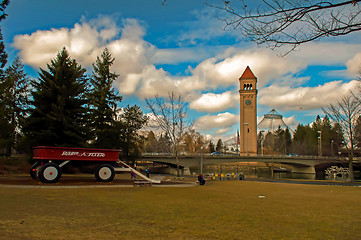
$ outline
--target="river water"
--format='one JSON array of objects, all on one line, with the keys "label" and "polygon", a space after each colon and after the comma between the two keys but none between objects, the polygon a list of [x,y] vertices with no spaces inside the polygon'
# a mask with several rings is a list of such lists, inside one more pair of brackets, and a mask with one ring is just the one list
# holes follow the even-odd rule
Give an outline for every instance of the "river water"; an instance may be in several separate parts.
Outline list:
[{"label": "river water", "polygon": [[[271,167],[244,166],[238,166],[216,165],[202,167],[204,176],[219,176],[223,174],[223,176],[233,176],[238,175],[242,173],[246,178],[271,179],[299,179],[316,180],[339,181],[349,181],[349,173],[331,173],[325,170],[318,172],[315,174],[297,173],[291,172],[286,169],[282,168],[275,168],[272,177]],[[355,171],[354,176],[355,180],[361,180],[361,175],[360,171]],[[200,170],[198,168],[190,169],[191,174],[199,174]]]}]

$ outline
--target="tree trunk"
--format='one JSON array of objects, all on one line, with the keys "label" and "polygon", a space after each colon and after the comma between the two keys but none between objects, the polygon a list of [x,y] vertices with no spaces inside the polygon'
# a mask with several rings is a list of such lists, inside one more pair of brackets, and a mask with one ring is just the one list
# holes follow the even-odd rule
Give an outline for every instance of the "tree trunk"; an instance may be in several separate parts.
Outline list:
[{"label": "tree trunk", "polygon": [[178,154],[176,154],[176,158],[177,170],[177,177],[180,177],[179,161]]},{"label": "tree trunk", "polygon": [[354,177],[353,166],[352,161],[353,163],[353,157],[350,156],[349,159],[349,177],[351,182],[354,182]]}]

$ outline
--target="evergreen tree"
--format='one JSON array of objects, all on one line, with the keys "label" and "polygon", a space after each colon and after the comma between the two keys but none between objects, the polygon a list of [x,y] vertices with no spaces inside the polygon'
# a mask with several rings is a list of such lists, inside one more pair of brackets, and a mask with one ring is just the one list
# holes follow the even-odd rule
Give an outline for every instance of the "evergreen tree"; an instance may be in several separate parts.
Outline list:
[{"label": "evergreen tree", "polygon": [[[94,141],[93,146],[105,148],[114,148],[114,141],[110,141],[106,139],[116,139],[119,135],[119,127],[116,122],[117,106],[120,101],[121,103],[122,97],[118,95],[113,87],[113,83],[119,75],[110,71],[110,69],[115,59],[111,55],[107,48],[105,48],[100,58],[98,56],[95,64],[93,64],[93,74],[90,80],[92,88],[88,96],[91,106],[91,122],[92,134]],[[103,142],[107,140],[107,143]]]},{"label": "evergreen tree", "polygon": [[224,147],[223,144],[222,140],[220,139],[219,139],[216,146],[216,151],[219,152],[223,152]]},{"label": "evergreen tree", "polygon": [[343,133],[341,127],[339,123],[335,123],[332,128],[332,134],[331,141],[333,141],[332,144],[332,149],[331,156],[335,156],[339,151],[343,145],[344,144]]},{"label": "evergreen tree", "polygon": [[282,138],[284,142],[284,154],[289,154],[291,152],[292,140],[292,136],[290,131],[288,127],[283,131],[283,135]]},{"label": "evergreen tree", "polygon": [[315,135],[313,129],[309,126],[308,125],[304,126],[301,124],[299,124],[296,129],[293,138],[293,144],[292,148],[294,153],[296,153],[300,155],[317,155],[317,135]]},{"label": "evergreen tree", "polygon": [[[322,155],[325,156],[332,156],[331,149],[331,142],[333,139],[332,125],[327,115],[322,119],[322,123],[320,131],[321,131],[321,135],[322,151]],[[317,133],[319,133],[318,130]],[[319,134],[318,135],[319,137]]]},{"label": "evergreen tree", "polygon": [[291,139],[291,135],[289,129],[287,128],[284,130],[279,126],[277,130],[272,134],[274,138],[273,148],[275,153],[285,155],[290,151]]},{"label": "evergreen tree", "polygon": [[[27,76],[23,69],[23,65],[19,58],[16,58],[12,64],[12,65],[7,68],[5,72],[5,80],[0,83],[0,87],[3,91],[2,98],[3,105],[4,103],[6,107],[6,112],[4,112],[2,116],[4,120],[6,119],[5,128],[1,130],[0,138],[1,138],[3,143],[7,141],[6,148],[6,155],[10,155],[12,148],[16,146],[19,142],[21,134],[21,130],[24,123],[26,112],[29,106],[29,96],[30,92],[29,87],[30,80]],[[7,138],[3,138],[1,136],[7,136]]]},{"label": "evergreen tree", "polygon": [[144,140],[141,135],[137,132],[144,126],[147,121],[147,117],[144,115],[139,106],[135,105],[130,107],[129,104],[123,111],[120,116],[121,127],[120,142],[123,156],[129,159],[129,158],[140,155],[140,149],[142,148],[142,144]]},{"label": "evergreen tree", "polygon": [[57,54],[59,55],[47,65],[48,71],[40,69],[38,81],[33,82],[34,90],[32,94],[33,98],[33,109],[30,110],[30,115],[25,126],[25,131],[31,145],[66,146],[78,147],[86,145],[88,128],[86,127],[88,116],[88,110],[86,106],[88,102],[86,98],[87,83],[87,79],[85,75],[86,70],[79,65],[75,60],[71,59],[65,48]]},{"label": "evergreen tree", "polygon": [[277,146],[276,140],[277,136],[276,136],[275,132],[267,131],[267,132],[264,137],[264,141],[263,145],[264,149],[263,148],[264,154],[275,154],[276,150],[275,149]]},{"label": "evergreen tree", "polygon": [[343,144],[343,137],[341,129],[338,123],[332,124],[328,117],[326,116],[322,119],[317,115],[315,122],[311,123],[311,127],[307,125],[305,126],[299,124],[296,129],[293,137],[292,146],[293,152],[302,155],[318,155],[318,138],[321,130],[322,155],[327,156],[333,156]]},{"label": "evergreen tree", "polygon": [[215,148],[214,144],[210,139],[209,146],[209,152],[211,153],[215,152]]},{"label": "evergreen tree", "polygon": [[[1,31],[1,27],[0,29],[0,127],[1,125],[0,132],[0,153],[6,153],[10,142],[11,142],[11,137],[9,134],[11,131],[11,126],[9,122],[7,109],[6,104],[4,100],[5,100],[6,89],[5,89],[3,84],[5,80],[4,72],[3,68],[4,68],[7,62],[7,54],[5,51],[5,46],[3,41],[3,37]],[[4,20],[6,17],[5,10],[9,3],[9,0],[2,0],[0,4],[0,22]]]}]

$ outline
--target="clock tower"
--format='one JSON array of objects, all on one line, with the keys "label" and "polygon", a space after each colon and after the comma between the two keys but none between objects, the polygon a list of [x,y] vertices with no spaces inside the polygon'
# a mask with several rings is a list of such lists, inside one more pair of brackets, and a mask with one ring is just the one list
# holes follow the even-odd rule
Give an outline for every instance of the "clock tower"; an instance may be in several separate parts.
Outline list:
[{"label": "clock tower", "polygon": [[248,65],[240,78],[239,77],[240,87],[239,93],[240,95],[240,155],[257,155],[257,90],[256,86],[257,80]]}]

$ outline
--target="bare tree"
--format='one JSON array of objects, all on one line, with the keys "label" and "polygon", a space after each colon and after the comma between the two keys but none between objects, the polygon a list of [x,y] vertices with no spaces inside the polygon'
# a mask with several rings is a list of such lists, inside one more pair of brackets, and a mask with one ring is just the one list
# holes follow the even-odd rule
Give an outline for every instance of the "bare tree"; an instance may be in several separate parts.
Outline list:
[{"label": "bare tree", "polygon": [[187,123],[186,119],[187,115],[187,103],[185,103],[181,95],[177,95],[173,92],[170,92],[167,98],[161,97],[160,98],[157,94],[154,99],[146,99],[147,106],[151,111],[153,115],[154,119],[157,124],[168,136],[172,144],[173,153],[176,159],[177,169],[177,176],[179,176],[179,149],[182,142],[182,138],[185,131],[191,128],[192,123]]},{"label": "bare tree", "polygon": [[353,166],[352,164],[354,156],[354,152],[356,147],[356,134],[355,134],[357,122],[361,112],[361,103],[355,96],[351,91],[351,94],[344,97],[334,105],[332,103],[328,108],[321,108],[327,116],[336,123],[340,125],[342,132],[344,136],[345,146],[347,150],[348,154],[348,161],[350,173],[350,179],[352,182],[354,181]]},{"label": "bare tree", "polygon": [[353,32],[361,30],[361,19],[359,3],[361,0],[345,1],[341,1],[331,0],[327,1],[321,0],[263,0],[257,1],[241,0],[237,1],[233,0],[208,0],[207,5],[219,10],[222,15],[218,17],[225,23],[225,29],[229,28],[240,29],[246,38],[259,44],[264,44],[273,49],[286,45],[290,46],[290,50],[286,54],[296,48],[301,44],[309,42],[325,37],[333,37],[345,35]]}]

